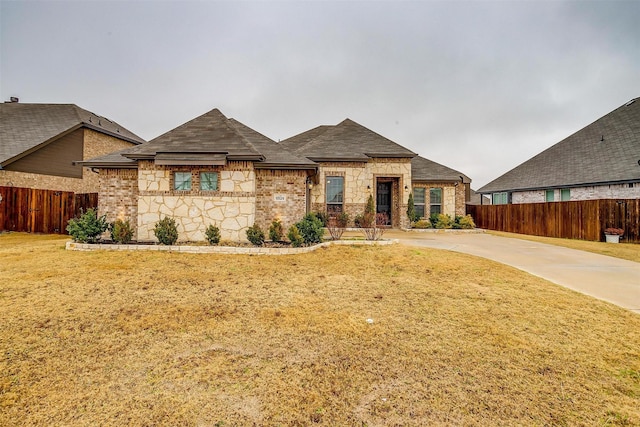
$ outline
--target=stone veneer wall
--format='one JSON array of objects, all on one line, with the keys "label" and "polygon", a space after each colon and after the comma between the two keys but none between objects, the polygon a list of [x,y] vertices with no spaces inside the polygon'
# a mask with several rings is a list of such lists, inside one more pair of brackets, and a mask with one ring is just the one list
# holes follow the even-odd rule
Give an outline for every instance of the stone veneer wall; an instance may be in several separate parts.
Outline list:
[{"label": "stone veneer wall", "polygon": [[256,169],[256,208],[255,221],[266,233],[273,219],[278,219],[282,222],[285,234],[289,227],[302,219],[306,212],[306,188],[307,172],[303,170],[284,170]]},{"label": "stone veneer wall", "polygon": [[466,215],[466,203],[465,205],[466,190],[465,185],[461,184],[456,185],[449,182],[431,182],[427,183],[421,182],[415,182],[412,187],[426,188],[425,196],[427,197],[426,203],[428,206],[429,188],[443,188],[442,213],[450,215],[452,217]]},{"label": "stone veneer wall", "polygon": [[[166,215],[176,220],[180,241],[205,241],[205,231],[210,224],[220,228],[222,240],[246,241],[246,229],[254,223],[256,198],[255,183],[255,173],[252,162],[229,162],[225,167],[215,166],[210,167],[168,166],[156,165],[150,161],[140,161],[138,165],[138,220],[137,225],[138,239],[142,241],[156,241],[154,230],[155,224]],[[173,173],[177,171],[192,171],[192,191],[173,191]],[[218,191],[199,191],[199,172],[218,172]]]},{"label": "stone veneer wall", "polygon": [[[584,200],[607,199],[631,199],[640,198],[640,182],[638,183],[632,183],[630,188],[628,184],[618,184],[570,188],[570,201]],[[512,204],[533,203],[539,203],[546,202],[546,195],[545,190],[533,190],[535,191],[515,192],[512,193]],[[561,201],[560,189],[554,189],[554,201]]]},{"label": "stone veneer wall", "polygon": [[[13,171],[0,170],[0,186],[9,186],[30,188],[51,190],[70,191],[77,193],[92,193],[99,192],[100,185],[98,174],[92,171],[88,168],[83,168],[82,178],[74,178]],[[132,143],[104,134],[88,129],[81,129],[77,131],[83,132],[83,158],[78,160],[85,160],[134,146]]]},{"label": "stone veneer wall", "polygon": [[137,169],[99,169],[99,181],[100,187],[98,201],[98,215],[106,215],[108,221],[112,222],[118,219],[129,222],[134,230],[134,239],[137,239],[136,227],[137,223],[138,195],[138,173]]},{"label": "stone veneer wall", "polygon": [[344,195],[343,210],[353,218],[357,214],[363,214],[370,193],[375,197],[376,178],[397,178],[397,187],[394,195],[401,200],[393,200],[394,211],[399,223],[394,222],[394,227],[408,228],[408,220],[406,213],[409,192],[403,190],[405,185],[409,186],[411,182],[411,164],[410,159],[402,158],[373,158],[368,162],[321,162],[316,182],[311,192],[311,210],[316,211],[326,211],[325,194],[326,176],[344,176]]}]

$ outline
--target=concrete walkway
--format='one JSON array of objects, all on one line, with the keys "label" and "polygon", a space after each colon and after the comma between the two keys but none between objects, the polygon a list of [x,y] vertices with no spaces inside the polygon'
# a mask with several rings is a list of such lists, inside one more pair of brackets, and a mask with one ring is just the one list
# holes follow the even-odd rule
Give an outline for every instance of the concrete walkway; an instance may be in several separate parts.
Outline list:
[{"label": "concrete walkway", "polygon": [[435,233],[403,232],[394,230],[384,234],[384,238],[396,238],[403,244],[455,251],[482,257],[512,266],[560,285],[611,303],[640,314],[640,263],[572,249],[513,238],[500,237],[486,233]]}]

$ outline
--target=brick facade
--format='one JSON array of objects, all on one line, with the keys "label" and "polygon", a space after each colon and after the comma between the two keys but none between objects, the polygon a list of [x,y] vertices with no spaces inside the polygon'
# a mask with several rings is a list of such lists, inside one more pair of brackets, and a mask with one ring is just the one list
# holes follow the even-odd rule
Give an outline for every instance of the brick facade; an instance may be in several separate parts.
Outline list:
[{"label": "brick facade", "polygon": [[256,223],[266,232],[274,219],[278,219],[282,222],[285,232],[292,225],[301,220],[306,213],[307,201],[307,172],[302,170],[275,170],[257,169],[256,174]]},{"label": "brick facade", "polygon": [[99,215],[106,215],[109,222],[112,222],[118,219],[129,222],[134,230],[134,239],[137,239],[138,185],[138,171],[135,169],[101,169],[99,173],[99,184],[100,188],[98,200],[98,211]]},{"label": "brick facade", "polygon": [[[608,199],[629,199],[640,198],[640,181],[639,183],[602,185],[570,188],[570,201],[585,200]],[[546,202],[546,190],[533,190],[535,191],[512,192],[512,204],[533,203],[539,203]],[[561,201],[560,189],[554,189],[554,201]]]}]

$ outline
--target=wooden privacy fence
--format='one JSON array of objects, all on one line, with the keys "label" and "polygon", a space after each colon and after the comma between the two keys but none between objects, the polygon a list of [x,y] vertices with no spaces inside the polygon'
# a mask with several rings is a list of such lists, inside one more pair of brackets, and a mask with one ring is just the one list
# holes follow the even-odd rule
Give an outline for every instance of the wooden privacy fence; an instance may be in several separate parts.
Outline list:
[{"label": "wooden privacy fence", "polygon": [[623,241],[640,243],[640,199],[604,199],[598,200],[496,205],[467,205],[467,211],[473,218],[477,227],[486,229],[532,235],[595,241],[604,241],[604,230],[609,227],[620,228],[624,230]]},{"label": "wooden privacy fence", "polygon": [[98,197],[97,193],[77,194],[71,192],[13,187],[0,187],[0,231],[13,231],[58,234],[65,234],[69,219],[73,218],[79,215],[81,211],[97,207]]}]

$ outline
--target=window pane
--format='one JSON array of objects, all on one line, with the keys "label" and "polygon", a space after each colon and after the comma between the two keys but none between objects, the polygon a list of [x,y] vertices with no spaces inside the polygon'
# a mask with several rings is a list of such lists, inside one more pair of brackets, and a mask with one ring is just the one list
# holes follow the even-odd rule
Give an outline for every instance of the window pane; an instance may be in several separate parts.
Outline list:
[{"label": "window pane", "polygon": [[570,201],[570,189],[562,189],[561,192],[561,201]]},{"label": "window pane", "polygon": [[191,172],[174,172],[174,189],[176,190],[187,191],[191,190]]},{"label": "window pane", "polygon": [[507,204],[508,202],[508,193],[504,192],[500,192],[502,193],[493,193],[492,196],[492,204],[496,205],[503,204]]},{"label": "window pane", "polygon": [[425,202],[425,188],[415,188],[413,189],[414,195],[414,204],[424,204]]},{"label": "window pane", "polygon": [[554,195],[554,190],[546,190],[546,193],[545,198],[546,202],[553,202],[555,198]]},{"label": "window pane", "polygon": [[431,205],[430,208],[430,214],[440,214],[441,212],[441,205]]},{"label": "window pane", "polygon": [[326,200],[327,204],[341,204],[343,201],[343,177],[327,177],[326,194]]},{"label": "window pane", "polygon": [[416,214],[419,218],[423,218],[425,215],[425,208],[424,204],[420,205],[415,205],[415,210]]},{"label": "window pane", "polygon": [[200,189],[206,191],[212,191],[217,190],[218,178],[218,174],[215,172],[200,172]]},{"label": "window pane", "polygon": [[442,189],[440,188],[434,188],[430,189],[430,203],[433,204],[440,204],[442,200]]}]

